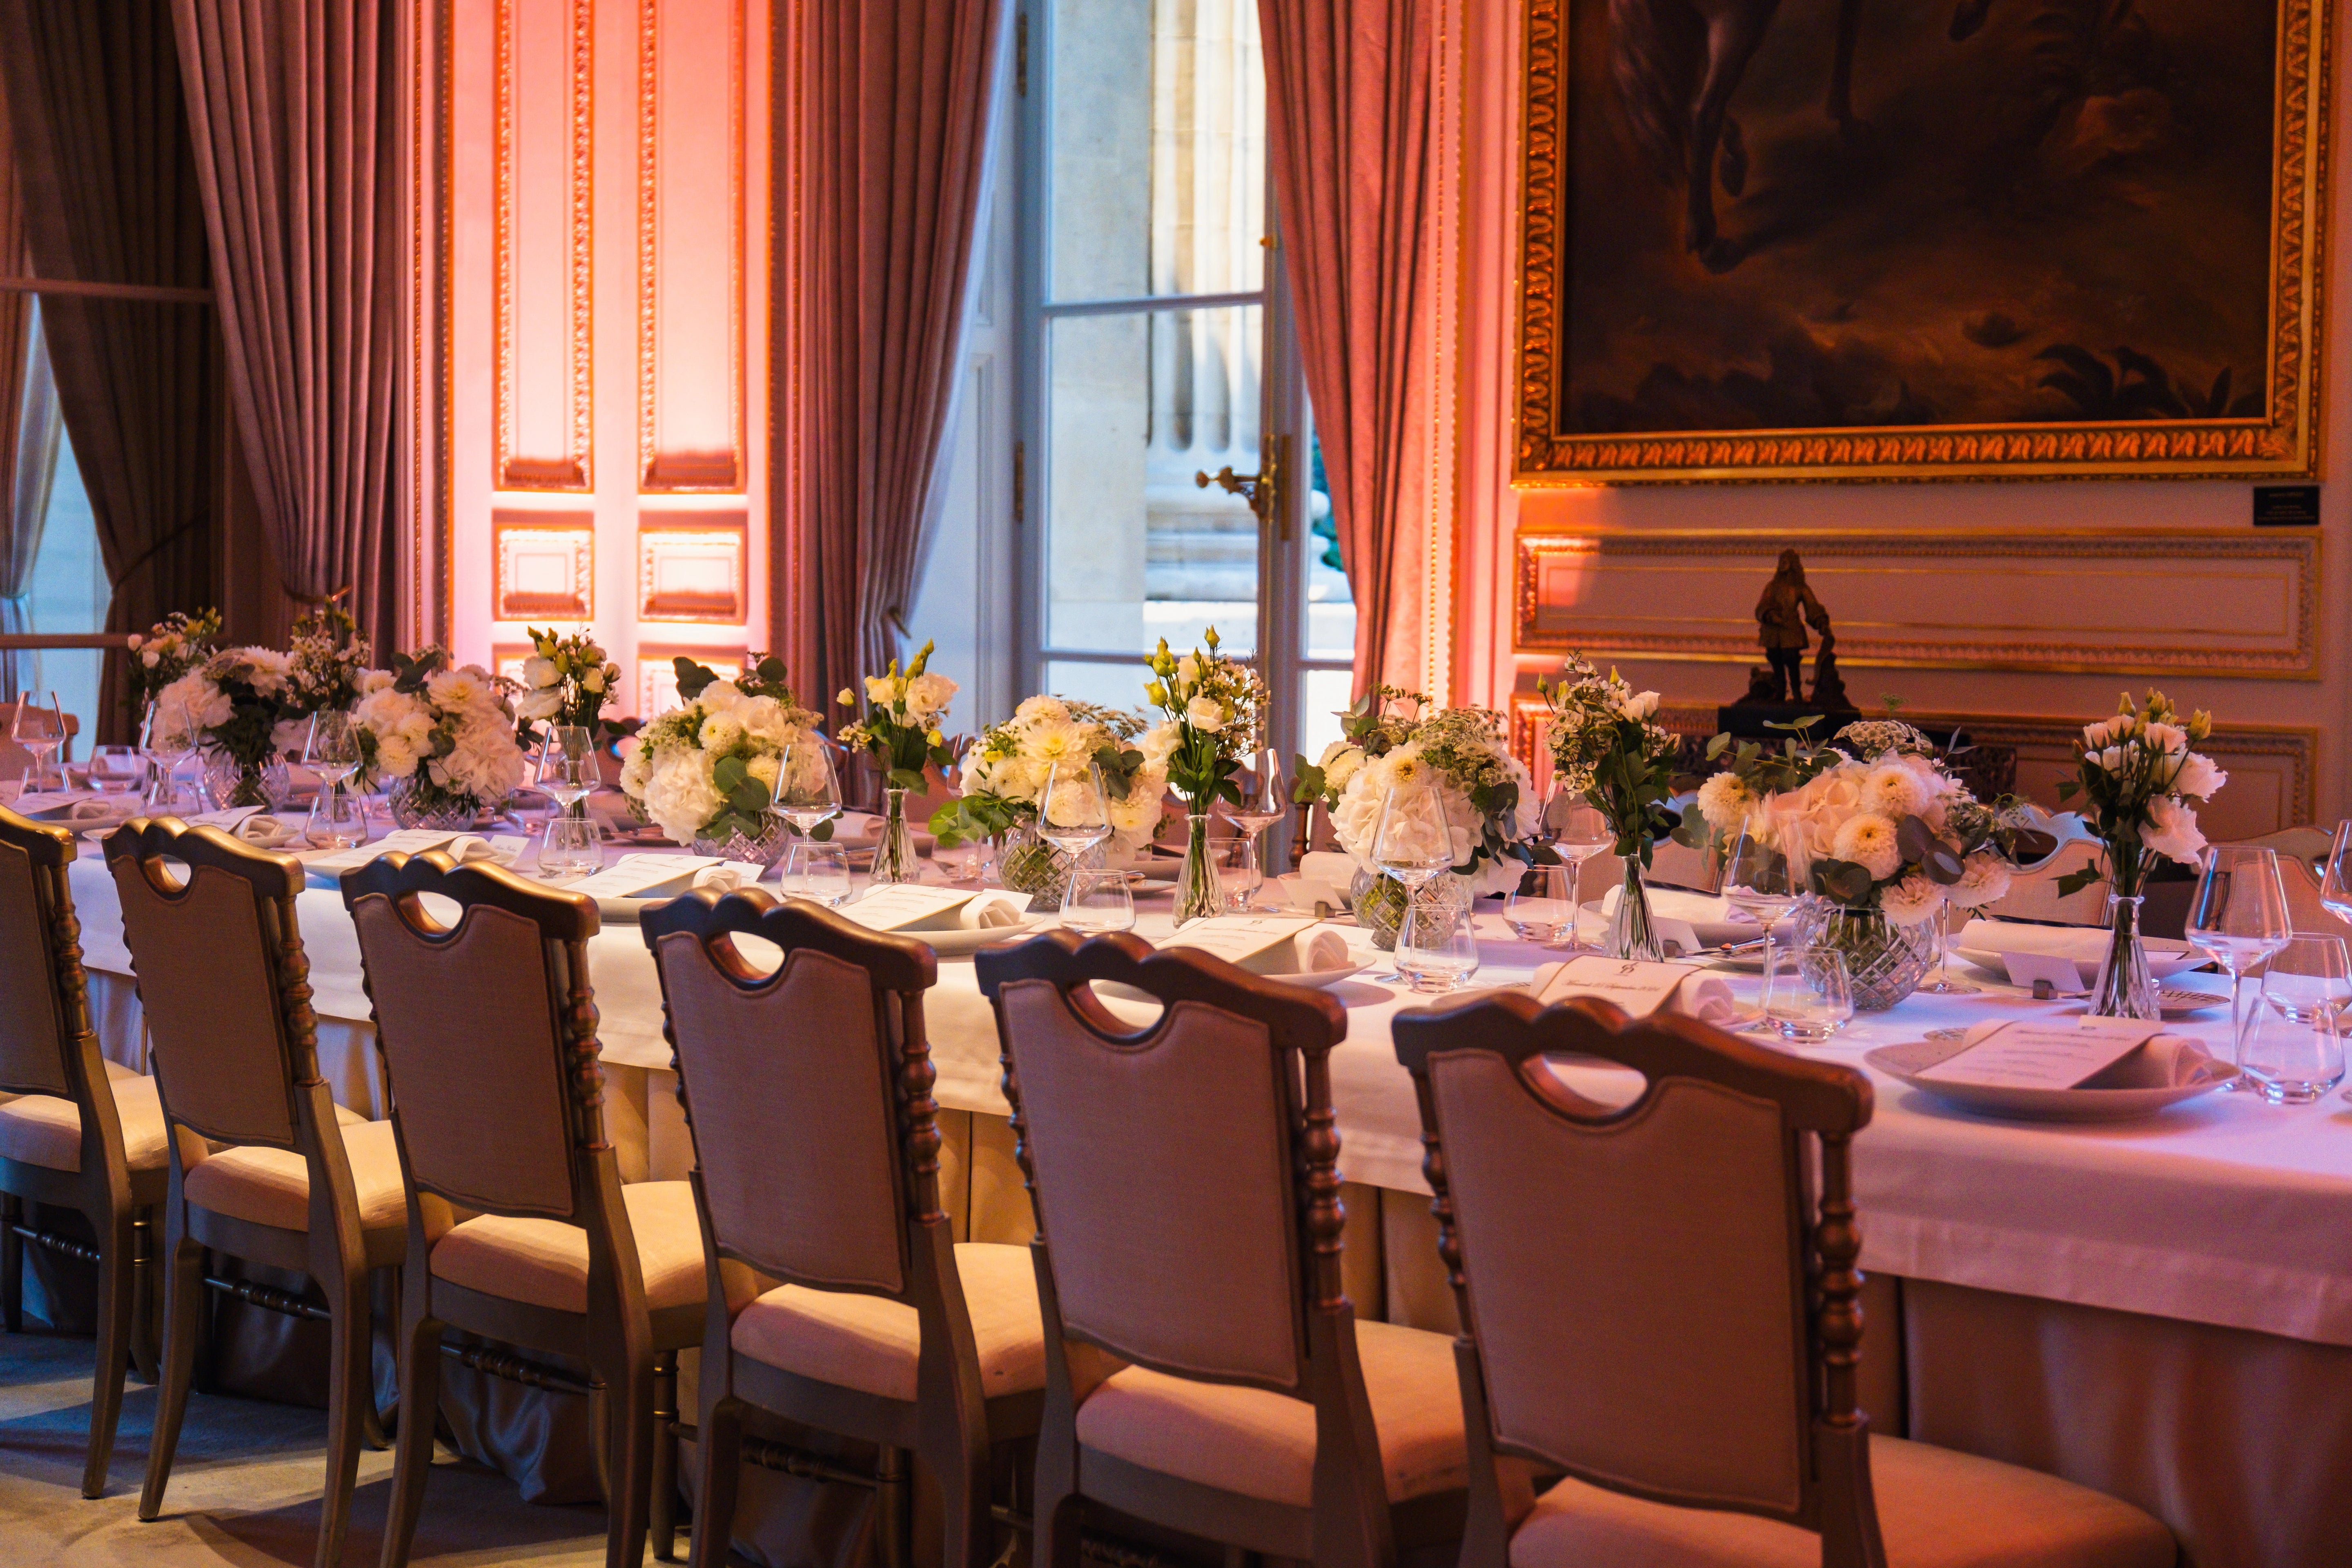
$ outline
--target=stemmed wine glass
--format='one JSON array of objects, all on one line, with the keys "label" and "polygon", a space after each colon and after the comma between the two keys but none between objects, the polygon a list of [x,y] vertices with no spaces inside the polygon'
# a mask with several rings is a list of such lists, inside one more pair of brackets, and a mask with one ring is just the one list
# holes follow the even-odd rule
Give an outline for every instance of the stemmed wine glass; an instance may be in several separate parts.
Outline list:
[{"label": "stemmed wine glass", "polygon": [[1373,840],[1371,858],[1377,868],[1404,888],[1406,906],[1397,938],[1398,968],[1380,979],[1391,984],[1404,980],[1402,956],[1409,949],[1409,931],[1426,885],[1453,868],[1454,859],[1451,835],[1441,799],[1433,788],[1424,784],[1392,784],[1384,800]]},{"label": "stemmed wine glass", "polygon": [[1544,818],[1555,851],[1573,867],[1570,899],[1576,911],[1568,928],[1567,952],[1575,952],[1597,950],[1583,941],[1579,929],[1581,917],[1581,872],[1585,862],[1614,846],[1615,835],[1604,815],[1581,795],[1561,788],[1547,805]]},{"label": "stemmed wine glass", "polygon": [[[1744,825],[1726,847],[1719,889],[1726,901],[1759,923],[1765,971],[1769,978],[1774,972],[1773,929],[1805,893],[1802,861],[1794,862],[1765,836]],[[1743,1025],[1751,1025],[1766,1015],[1760,1012],[1742,1021]]]},{"label": "stemmed wine glass", "polygon": [[[1289,806],[1284,788],[1277,752],[1267,747],[1257,753],[1255,782],[1248,786],[1239,805],[1228,802],[1221,808],[1225,817],[1242,830],[1241,863],[1236,868],[1242,887],[1253,889],[1262,886],[1265,879],[1260,843],[1265,830],[1287,816]],[[1245,896],[1242,907],[1246,908],[1250,898]]]},{"label": "stemmed wine glass", "polygon": [[838,779],[828,749],[820,739],[785,748],[779,765],[778,780],[769,809],[790,824],[797,835],[789,850],[781,880],[787,891],[833,907],[845,900],[848,889],[846,859],[836,847],[817,844],[814,836],[819,828],[841,816],[843,805]]},{"label": "stemmed wine glass", "polygon": [[[2263,846],[2214,847],[2208,849],[2186,922],[2186,935],[2193,946],[2224,966],[2231,979],[2231,1064],[2242,1068],[2245,1020],[2242,1004],[2244,976],[2285,946],[2293,933],[2275,851]],[[2243,1075],[2225,1088],[2241,1088]]]},{"label": "stemmed wine glass", "polygon": [[[1076,930],[1112,930],[1118,918],[1118,900],[1109,897],[1097,870],[1087,864],[1096,847],[1109,838],[1113,831],[1099,768],[1089,760],[1057,762],[1050,767],[1039,805],[1036,829],[1039,837],[1061,852],[1066,862],[1066,877],[1061,909],[1063,921]],[[1118,875],[1118,887],[1125,891],[1125,876]],[[1133,923],[1129,897],[1126,923]]]},{"label": "stemmed wine glass", "polygon": [[67,733],[64,717],[56,692],[52,689],[48,707],[38,706],[27,692],[16,704],[11,725],[11,739],[33,758],[23,777],[21,795],[32,795],[47,787],[48,776],[47,760],[62,747]]},{"label": "stemmed wine glass", "polygon": [[539,753],[536,785],[557,804],[557,811],[545,822],[539,860],[540,873],[552,880],[593,874],[602,868],[603,853],[601,832],[594,821],[579,805],[601,784],[601,772],[592,728],[583,724],[550,724]]},{"label": "stemmed wine glass", "polygon": [[356,772],[362,761],[359,727],[347,711],[323,710],[312,716],[303,752],[304,764],[319,776],[318,791],[303,836],[306,842],[320,848],[349,848],[366,841],[365,816],[355,798],[344,792],[341,784]]},{"label": "stemmed wine glass", "polygon": [[154,791],[147,807],[153,816],[192,816],[208,810],[200,779],[182,780],[181,770],[194,751],[191,737],[184,731],[167,729],[160,721],[160,709],[152,704],[147,714],[143,749],[154,766]]},{"label": "stemmed wine glass", "polygon": [[2323,868],[2320,896],[2323,906],[2340,920],[2352,923],[2352,819],[2338,823]]}]

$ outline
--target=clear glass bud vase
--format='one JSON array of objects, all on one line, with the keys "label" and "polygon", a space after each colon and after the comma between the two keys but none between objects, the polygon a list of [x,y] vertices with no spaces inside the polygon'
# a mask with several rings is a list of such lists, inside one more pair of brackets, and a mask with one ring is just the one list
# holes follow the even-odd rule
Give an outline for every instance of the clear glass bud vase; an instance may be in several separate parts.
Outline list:
[{"label": "clear glass bud vase", "polygon": [[916,882],[919,876],[919,860],[906,817],[905,798],[907,792],[903,787],[892,787],[886,790],[886,808],[870,881],[875,886]]},{"label": "clear glass bud vase", "polygon": [[1176,884],[1174,918],[1178,926],[1221,913],[1221,899],[1217,868],[1210,851],[1208,834],[1209,816],[1203,812],[1188,815],[1186,848]]},{"label": "clear glass bud vase", "polygon": [[1620,899],[1612,913],[1607,937],[1606,956],[1644,962],[1659,962],[1668,957],[1655,925],[1644,889],[1641,857],[1637,854],[1622,857],[1623,874]]},{"label": "clear glass bud vase", "polygon": [[2141,897],[2109,896],[2109,941],[2091,992],[2088,1009],[2089,1016],[2146,1020],[2160,1018],[2160,1008],[2140,931]]}]

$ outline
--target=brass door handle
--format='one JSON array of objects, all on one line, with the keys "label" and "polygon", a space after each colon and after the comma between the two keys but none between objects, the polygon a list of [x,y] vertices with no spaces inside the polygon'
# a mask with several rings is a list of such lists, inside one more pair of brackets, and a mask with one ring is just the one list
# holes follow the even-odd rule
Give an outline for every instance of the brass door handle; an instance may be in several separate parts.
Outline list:
[{"label": "brass door handle", "polygon": [[1205,489],[1213,484],[1244,499],[1263,526],[1277,526],[1282,539],[1286,542],[1291,536],[1286,519],[1280,512],[1281,489],[1290,437],[1278,435],[1264,444],[1260,472],[1238,475],[1229,464],[1213,476],[1202,470],[1195,473],[1196,487]]}]

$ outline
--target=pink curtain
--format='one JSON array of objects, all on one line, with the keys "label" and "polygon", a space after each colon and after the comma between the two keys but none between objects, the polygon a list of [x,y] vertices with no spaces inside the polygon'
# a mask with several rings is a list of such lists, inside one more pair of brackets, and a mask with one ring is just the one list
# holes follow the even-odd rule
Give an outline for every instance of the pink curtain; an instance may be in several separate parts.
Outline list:
[{"label": "pink curtain", "polygon": [[400,267],[393,131],[384,117],[398,107],[391,88],[393,8],[375,0],[171,0],[227,356],[229,389],[257,500],[289,595],[314,600],[348,589],[350,607],[381,649],[393,646],[397,578],[391,484]]},{"label": "pink curtain", "polygon": [[1436,300],[1428,254],[1435,221],[1432,179],[1432,62],[1436,0],[1258,0],[1269,94],[1268,120],[1285,258],[1297,309],[1305,367],[1345,565],[1358,608],[1355,684],[1359,696],[1379,682],[1416,685],[1429,563],[1411,547],[1430,500],[1429,369]]},{"label": "pink curtain", "polygon": [[790,606],[792,674],[812,705],[831,710],[833,695],[893,657],[916,586],[920,528],[944,434],[967,305],[995,93],[1010,11],[1002,0],[808,0],[794,6],[780,99],[793,108],[778,119],[778,211],[795,215],[778,280],[778,322],[789,325],[776,389],[785,429],[775,465],[790,547],[779,551],[778,617]]}]

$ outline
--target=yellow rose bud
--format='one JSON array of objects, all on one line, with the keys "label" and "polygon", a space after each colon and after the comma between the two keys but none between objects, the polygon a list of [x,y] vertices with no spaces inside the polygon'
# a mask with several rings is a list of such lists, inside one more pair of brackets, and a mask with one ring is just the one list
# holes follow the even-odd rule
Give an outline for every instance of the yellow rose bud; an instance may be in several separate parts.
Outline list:
[{"label": "yellow rose bud", "polygon": [[839,705],[855,708],[856,704],[856,699],[855,694],[849,688],[845,688],[838,693],[836,700]]},{"label": "yellow rose bud", "polygon": [[944,737],[941,731],[935,728],[926,732],[926,739],[929,744],[935,746],[942,745],[944,742]]}]

